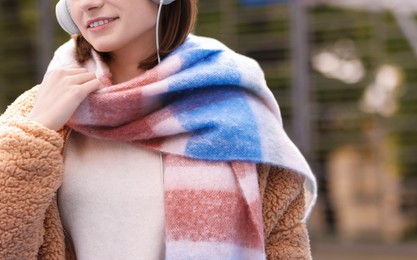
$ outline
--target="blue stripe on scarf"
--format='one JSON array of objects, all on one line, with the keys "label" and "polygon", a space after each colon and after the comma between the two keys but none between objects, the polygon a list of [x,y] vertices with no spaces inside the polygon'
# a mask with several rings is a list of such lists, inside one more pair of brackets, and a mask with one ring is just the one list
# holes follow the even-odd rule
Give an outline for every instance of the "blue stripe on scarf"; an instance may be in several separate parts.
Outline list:
[{"label": "blue stripe on scarf", "polygon": [[[218,51],[213,51],[193,49],[194,50],[186,50],[184,55],[180,56],[183,60],[182,64],[182,68],[180,72],[170,78],[169,87],[169,92],[174,92],[184,90],[188,90],[191,88],[205,88],[209,86],[215,86],[232,85],[239,86],[241,82],[241,73],[238,69],[233,59],[227,58]],[[200,59],[198,63],[187,60],[189,55],[194,59],[198,56]]]},{"label": "blue stripe on scarf", "polygon": [[[186,147],[186,155],[196,158],[212,160],[238,160],[261,161],[262,157],[260,136],[256,123],[255,116],[248,105],[244,91],[241,85],[241,71],[239,70],[235,60],[224,54],[225,46],[217,44],[212,45],[213,48],[202,48],[191,41],[187,42],[177,50],[182,61],[181,71],[176,75],[172,76],[169,83],[169,92],[174,101],[171,110],[187,131],[193,133]],[[229,56],[234,52],[228,52]],[[182,93],[182,89],[187,91]]]},{"label": "blue stripe on scarf", "polygon": [[[262,155],[258,130],[254,119],[254,115],[246,100],[245,92],[235,87],[227,86],[203,89],[182,95],[182,97],[174,97],[177,99],[171,111],[175,114],[177,119],[181,122],[184,128],[194,133],[191,137],[186,147],[186,155],[196,158],[212,160],[260,160]],[[227,120],[227,123],[221,122]]]}]

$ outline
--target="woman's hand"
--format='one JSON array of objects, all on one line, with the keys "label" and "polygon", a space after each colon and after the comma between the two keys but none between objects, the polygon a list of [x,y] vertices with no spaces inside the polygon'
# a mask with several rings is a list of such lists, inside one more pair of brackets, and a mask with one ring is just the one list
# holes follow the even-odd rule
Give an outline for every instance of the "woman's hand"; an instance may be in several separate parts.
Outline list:
[{"label": "woman's hand", "polygon": [[80,104],[86,97],[90,93],[100,88],[101,84],[95,75],[82,68],[73,65],[59,69],[48,71],[45,75],[36,98],[34,106],[28,118],[41,124],[53,130],[58,130],[66,123]]}]

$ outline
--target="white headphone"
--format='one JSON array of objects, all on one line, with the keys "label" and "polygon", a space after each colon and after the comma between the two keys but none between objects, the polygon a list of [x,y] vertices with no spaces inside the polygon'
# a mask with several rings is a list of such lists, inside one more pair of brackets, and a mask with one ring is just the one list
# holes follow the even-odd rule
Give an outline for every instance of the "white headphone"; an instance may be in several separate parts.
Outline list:
[{"label": "white headphone", "polygon": [[[71,13],[69,4],[69,0],[61,0],[57,3],[56,8],[56,15],[58,22],[60,25],[67,33],[72,34],[79,34],[80,32],[73,20],[71,16]],[[167,5],[175,1],[176,0],[152,0],[154,3],[162,5]]]}]

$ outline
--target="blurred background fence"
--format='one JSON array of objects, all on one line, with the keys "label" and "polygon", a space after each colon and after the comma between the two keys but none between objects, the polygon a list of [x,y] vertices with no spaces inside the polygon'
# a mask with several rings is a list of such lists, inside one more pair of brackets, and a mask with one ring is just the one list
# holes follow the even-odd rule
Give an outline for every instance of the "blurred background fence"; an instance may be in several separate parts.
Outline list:
[{"label": "blurred background fence", "polygon": [[[217,38],[238,52],[256,59],[265,71],[267,82],[279,102],[286,130],[308,159],[319,181],[319,197],[318,204],[309,221],[313,250],[316,259],[374,259],[371,255],[378,255],[378,259],[417,259],[417,29],[417,0],[311,0],[292,2],[281,0],[200,0],[197,34]],[[0,106],[1,112],[20,93],[40,81],[55,48],[69,38],[59,29],[54,17],[54,0],[0,0]]]}]

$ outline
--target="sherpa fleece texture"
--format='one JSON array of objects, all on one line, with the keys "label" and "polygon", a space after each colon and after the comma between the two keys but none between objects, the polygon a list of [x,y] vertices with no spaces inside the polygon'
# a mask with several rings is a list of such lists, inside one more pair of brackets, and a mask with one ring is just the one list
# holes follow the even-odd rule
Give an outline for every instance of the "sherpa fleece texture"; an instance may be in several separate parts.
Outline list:
[{"label": "sherpa fleece texture", "polygon": [[[62,183],[64,143],[69,132],[66,126],[57,133],[25,118],[32,108],[37,91],[36,87],[25,93],[14,102],[0,118],[0,259],[12,260],[49,259],[76,259],[71,244],[64,234],[63,228],[59,215],[56,193]],[[305,212],[304,205],[303,177],[287,170],[262,165],[258,167],[259,180],[263,209],[263,219],[267,259],[311,259],[310,249],[307,231],[305,225],[302,221]]]}]

